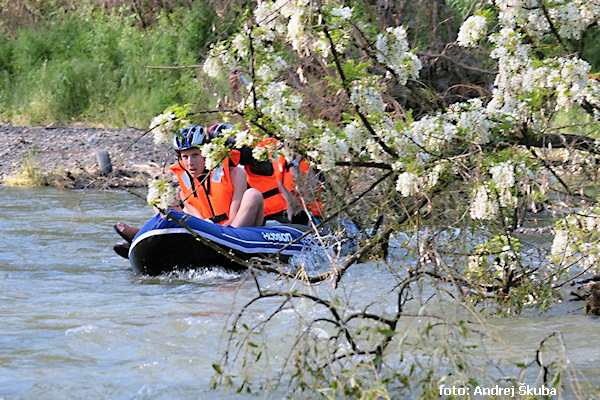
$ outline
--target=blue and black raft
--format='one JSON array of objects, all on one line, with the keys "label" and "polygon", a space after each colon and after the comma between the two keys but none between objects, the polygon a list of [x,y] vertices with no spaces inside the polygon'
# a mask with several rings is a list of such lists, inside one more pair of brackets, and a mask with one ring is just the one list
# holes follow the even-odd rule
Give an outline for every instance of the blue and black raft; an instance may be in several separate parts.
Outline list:
[{"label": "blue and black raft", "polygon": [[236,271],[246,269],[245,262],[254,257],[285,263],[293,256],[299,254],[307,246],[312,245],[312,240],[308,236],[297,241],[309,227],[294,225],[282,225],[255,227],[226,227],[179,212],[171,210],[168,216],[157,214],[144,225],[133,239],[129,251],[129,259],[131,267],[136,274],[144,274],[154,276],[178,270],[217,266]]}]

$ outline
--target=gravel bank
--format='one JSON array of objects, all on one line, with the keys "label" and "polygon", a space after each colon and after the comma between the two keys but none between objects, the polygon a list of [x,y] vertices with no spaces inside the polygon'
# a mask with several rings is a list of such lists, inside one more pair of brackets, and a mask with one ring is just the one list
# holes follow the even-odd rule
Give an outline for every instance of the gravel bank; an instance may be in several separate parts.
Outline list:
[{"label": "gravel bank", "polygon": [[[8,179],[18,173],[28,157],[34,163],[40,173],[49,176],[48,184],[66,188],[109,188],[145,186],[148,179],[156,176],[165,177],[169,163],[173,161],[173,155],[168,146],[155,147],[151,133],[143,136],[144,131],[133,129],[111,129],[80,127],[23,127],[7,125],[0,125],[0,182],[6,184]],[[109,153],[113,171],[105,176],[99,168],[97,153],[104,150]]]}]

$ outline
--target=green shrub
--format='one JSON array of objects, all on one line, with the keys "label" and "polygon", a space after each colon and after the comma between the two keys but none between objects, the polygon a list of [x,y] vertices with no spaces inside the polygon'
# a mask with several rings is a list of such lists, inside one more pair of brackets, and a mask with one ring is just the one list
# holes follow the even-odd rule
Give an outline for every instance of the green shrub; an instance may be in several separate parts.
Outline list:
[{"label": "green shrub", "polygon": [[213,41],[216,35],[226,36],[236,25],[213,29],[218,19],[212,2],[195,2],[191,5],[174,7],[171,11],[164,9],[157,12],[155,21],[146,28],[140,26],[138,14],[125,11],[130,5],[104,12],[98,7],[82,7],[40,27],[28,26],[18,29],[15,40],[0,35],[0,114],[6,122],[28,125],[33,124],[84,122],[96,125],[115,126],[131,125],[146,128],[152,117],[174,103],[196,103],[206,107],[214,104],[213,90],[204,90],[201,84],[203,80],[196,69],[149,69],[144,67],[152,65],[168,66],[201,64],[209,42]]}]

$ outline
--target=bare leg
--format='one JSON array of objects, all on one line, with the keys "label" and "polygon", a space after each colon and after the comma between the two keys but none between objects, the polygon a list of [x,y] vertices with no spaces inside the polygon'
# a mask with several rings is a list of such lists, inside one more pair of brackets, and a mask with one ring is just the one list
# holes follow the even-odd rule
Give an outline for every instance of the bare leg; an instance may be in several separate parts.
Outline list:
[{"label": "bare leg", "polygon": [[117,222],[114,226],[115,229],[120,236],[124,239],[131,243],[136,234],[139,232],[139,228],[135,228],[122,223],[123,222]]},{"label": "bare leg", "polygon": [[252,188],[245,191],[241,201],[240,206],[236,215],[230,226],[234,227],[253,226],[262,226],[264,218],[264,201],[262,195],[258,190]]}]

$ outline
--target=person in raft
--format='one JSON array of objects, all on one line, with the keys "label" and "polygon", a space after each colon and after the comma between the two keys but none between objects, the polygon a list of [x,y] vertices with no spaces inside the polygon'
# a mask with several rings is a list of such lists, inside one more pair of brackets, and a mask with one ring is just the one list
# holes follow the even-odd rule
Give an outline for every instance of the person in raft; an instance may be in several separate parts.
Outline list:
[{"label": "person in raft", "polygon": [[170,170],[177,176],[181,191],[180,197],[184,205],[184,212],[197,217],[210,220],[225,226],[239,227],[246,226],[262,226],[264,218],[264,202],[262,193],[255,188],[248,188],[246,172],[240,168],[236,168],[229,157],[225,158],[220,166],[208,172],[205,167],[205,160],[201,153],[201,146],[211,141],[205,127],[194,125],[181,130],[181,134],[174,137],[173,144],[178,160],[170,166]]},{"label": "person in raft", "polygon": [[[205,160],[201,153],[201,146],[211,141],[207,131],[203,126],[192,125],[181,130],[180,135],[176,135],[173,140],[173,146],[177,156],[177,161],[170,166],[170,170],[177,176],[180,187],[180,204],[184,212],[199,218],[206,219],[224,226],[240,227],[247,226],[262,226],[264,218],[264,205],[263,194],[255,188],[248,188],[246,170],[234,166],[229,157],[224,159],[221,165],[211,171],[205,169]],[[129,246],[139,229],[119,222],[113,226],[115,230],[128,243],[120,243],[114,246],[114,250],[120,255],[125,256]]]},{"label": "person in raft", "polygon": [[[308,224],[309,218],[317,222],[323,218],[323,205],[319,198],[323,187],[323,174],[317,174],[316,170],[310,167],[308,162],[302,158],[289,162],[282,155],[276,160],[264,162],[258,162],[250,155],[244,154],[245,146],[240,149],[240,164],[244,165],[248,176],[249,186],[259,188],[265,198],[265,220],[273,219],[283,223]],[[247,87],[251,84],[244,76],[242,71],[235,69],[229,72],[229,80],[232,97],[237,104],[242,101],[241,84]],[[220,135],[222,131],[234,127],[230,124],[223,123],[214,125],[209,128],[209,133],[212,137]],[[266,147],[270,141],[278,142],[277,138],[268,138],[257,145]],[[243,128],[247,129],[244,119],[238,115],[238,119],[242,124]],[[309,214],[306,213],[300,199],[304,199]],[[275,175],[275,180],[271,180],[271,175]],[[234,141],[230,141],[230,145],[235,145]],[[285,201],[286,208],[281,208]],[[273,183],[277,180],[277,184]]]},{"label": "person in raft", "polygon": [[[228,138],[227,144],[234,149],[230,155],[230,161],[243,167],[246,172],[247,180],[249,187],[259,190],[264,200],[264,221],[276,221],[282,223],[290,223],[287,210],[288,206],[286,199],[283,192],[285,189],[280,184],[276,175],[276,162],[270,159],[263,161],[259,161],[254,158],[252,154],[254,148],[246,145],[237,146],[233,138]],[[211,139],[221,136],[227,130],[234,128],[234,125],[229,123],[217,123],[208,128],[208,132]],[[267,147],[269,139],[256,145]]]}]

